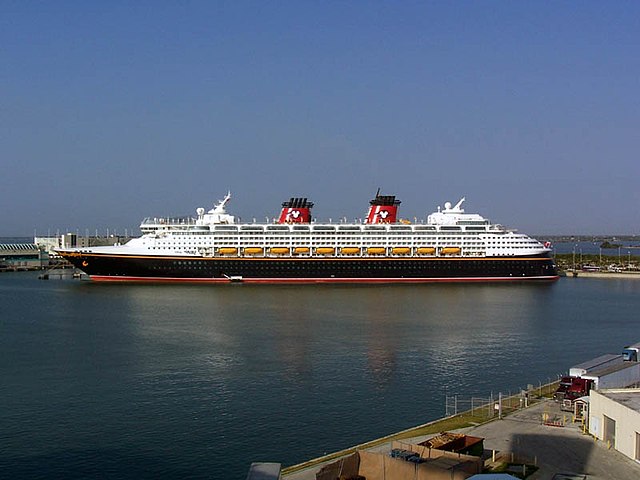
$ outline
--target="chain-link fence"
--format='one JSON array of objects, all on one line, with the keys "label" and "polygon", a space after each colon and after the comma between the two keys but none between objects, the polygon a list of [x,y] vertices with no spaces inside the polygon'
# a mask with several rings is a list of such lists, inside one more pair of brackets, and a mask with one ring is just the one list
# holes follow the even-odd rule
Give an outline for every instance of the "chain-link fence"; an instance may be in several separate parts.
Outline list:
[{"label": "chain-link fence", "polygon": [[492,392],[487,397],[458,395],[445,395],[445,414],[447,417],[464,413],[480,422],[495,417],[500,417],[514,411],[527,407],[541,398],[551,396],[557,387],[558,381],[543,384],[539,381],[538,385],[530,384],[525,388],[515,391],[500,392],[496,393]]}]

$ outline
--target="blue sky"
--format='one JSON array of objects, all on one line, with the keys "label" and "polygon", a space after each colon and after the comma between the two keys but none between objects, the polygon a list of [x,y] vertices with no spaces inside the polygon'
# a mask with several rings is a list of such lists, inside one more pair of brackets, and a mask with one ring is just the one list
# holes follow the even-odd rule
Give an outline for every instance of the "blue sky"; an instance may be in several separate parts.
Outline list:
[{"label": "blue sky", "polygon": [[233,197],[229,210],[244,220],[277,216],[281,202],[294,195],[312,198],[316,219],[361,218],[377,188],[402,200],[401,217],[423,218],[438,206],[466,195],[467,212],[478,212],[498,222],[532,234],[640,234],[640,2],[518,2],[496,1],[452,2],[330,2],[160,1],[60,2],[0,1],[0,150],[3,178],[0,194],[0,236],[55,232],[135,229],[144,216],[192,213],[197,206],[209,207],[231,189]]}]

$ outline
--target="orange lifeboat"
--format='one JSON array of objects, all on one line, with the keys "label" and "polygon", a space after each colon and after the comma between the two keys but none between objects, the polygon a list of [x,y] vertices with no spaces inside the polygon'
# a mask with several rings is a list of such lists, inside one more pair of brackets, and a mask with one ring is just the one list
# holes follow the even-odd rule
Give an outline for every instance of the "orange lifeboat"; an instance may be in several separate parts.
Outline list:
[{"label": "orange lifeboat", "polygon": [[458,255],[461,253],[461,249],[458,247],[443,247],[440,253],[443,255]]},{"label": "orange lifeboat", "polygon": [[331,255],[335,253],[335,249],[332,247],[317,247],[315,251],[317,254],[322,255]]},{"label": "orange lifeboat", "polygon": [[309,247],[295,247],[294,249],[294,253],[297,254],[308,254],[310,251]]},{"label": "orange lifeboat", "polygon": [[245,247],[243,251],[245,255],[262,255],[264,251],[264,249],[260,247]]},{"label": "orange lifeboat", "polygon": [[290,252],[289,248],[285,247],[271,247],[269,251],[270,251],[271,254],[278,255],[286,255],[290,253]]},{"label": "orange lifeboat", "polygon": [[341,247],[340,252],[344,255],[356,255],[360,253],[360,248],[358,247]]},{"label": "orange lifeboat", "polygon": [[238,251],[238,249],[234,247],[221,247],[223,248],[219,248],[218,252],[222,255],[236,255]]},{"label": "orange lifeboat", "polygon": [[416,253],[419,255],[434,255],[435,253],[435,248],[433,247],[420,247],[416,249]]},{"label": "orange lifeboat", "polygon": [[410,253],[411,251],[410,247],[396,247],[392,248],[392,254],[397,255],[406,255]]},{"label": "orange lifeboat", "polygon": [[370,255],[383,255],[386,253],[386,249],[383,247],[371,247],[367,248],[367,254]]}]

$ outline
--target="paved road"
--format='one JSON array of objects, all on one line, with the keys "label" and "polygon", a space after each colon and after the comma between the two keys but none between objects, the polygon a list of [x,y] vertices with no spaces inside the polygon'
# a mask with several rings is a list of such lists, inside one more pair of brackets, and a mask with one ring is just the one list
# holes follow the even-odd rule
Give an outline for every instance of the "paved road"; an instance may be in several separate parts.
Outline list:
[{"label": "paved road", "polygon": [[[573,473],[586,474],[589,480],[623,480],[640,478],[640,465],[627,457],[612,449],[607,449],[603,442],[596,442],[592,437],[583,434],[580,427],[569,422],[565,427],[549,426],[542,424],[542,414],[547,413],[552,418],[562,419],[564,415],[571,416],[561,411],[555,401],[547,400],[508,416],[501,420],[497,420],[484,425],[463,429],[458,432],[485,438],[484,449],[513,452],[535,458],[540,469],[528,478],[532,480],[551,479],[555,473]],[[286,476],[284,480],[314,480],[316,471],[320,469],[321,465]],[[390,450],[390,443],[374,449],[386,453]],[[429,437],[418,437],[410,440],[415,444]]]},{"label": "paved road", "polygon": [[[609,449],[601,442],[596,442],[591,436],[583,434],[580,426],[571,423],[569,414],[560,411],[558,404],[550,400],[520,411],[505,418],[484,425],[463,430],[464,433],[485,438],[485,448],[514,452],[537,458],[539,470],[529,478],[533,480],[550,479],[555,473],[566,472],[586,474],[590,480],[622,480],[640,478],[640,465],[613,449]],[[542,416],[544,412],[561,420],[565,414],[569,419],[565,427],[548,426],[542,423]]]}]

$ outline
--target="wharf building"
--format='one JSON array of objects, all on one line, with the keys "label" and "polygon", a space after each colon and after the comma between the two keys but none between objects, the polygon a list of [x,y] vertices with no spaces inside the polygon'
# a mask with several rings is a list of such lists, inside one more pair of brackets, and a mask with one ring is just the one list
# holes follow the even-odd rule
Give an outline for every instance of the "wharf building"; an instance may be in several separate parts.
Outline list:
[{"label": "wharf building", "polygon": [[81,247],[116,245],[128,241],[130,237],[112,235],[105,237],[80,236],[73,233],[69,233],[52,237],[34,237],[33,243],[0,243],[0,271],[12,271],[45,269],[65,263],[55,251],[56,248]]},{"label": "wharf building", "polygon": [[59,258],[54,249],[77,248],[86,248],[96,246],[110,246],[123,244],[130,240],[130,236],[113,235],[101,236],[81,236],[75,233],[66,233],[64,234],[55,236],[39,237],[34,237],[34,243],[40,247],[46,250],[51,258]]},{"label": "wharf building", "polygon": [[16,243],[14,244],[0,244],[0,271],[32,270],[46,268],[49,263],[49,254],[45,248],[35,243]]},{"label": "wharf building", "polygon": [[589,433],[598,439],[606,443],[608,447],[613,448],[635,461],[640,463],[640,388],[628,388],[626,389],[611,389],[595,390],[590,393],[589,406]]}]

